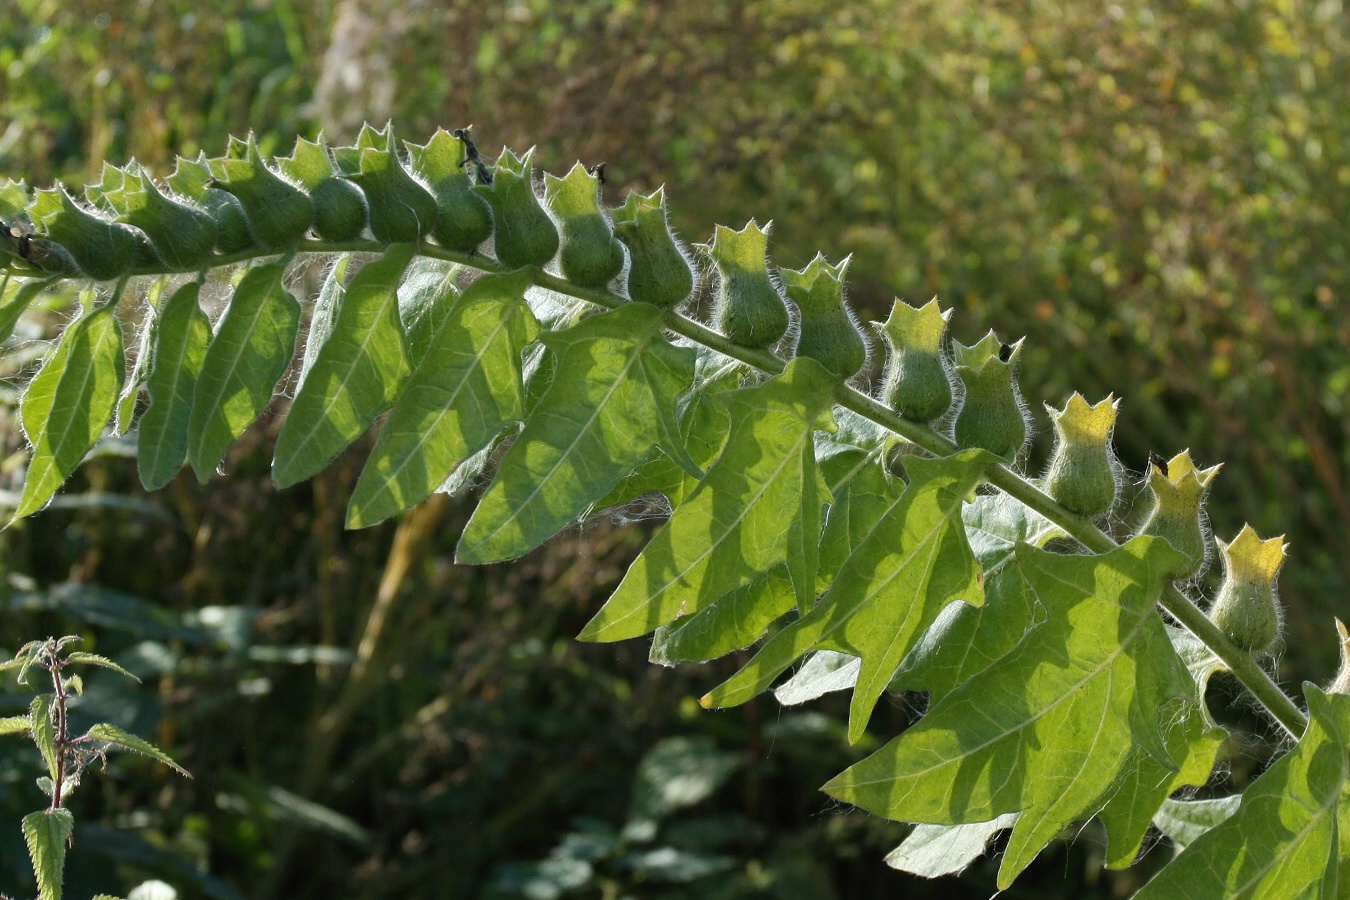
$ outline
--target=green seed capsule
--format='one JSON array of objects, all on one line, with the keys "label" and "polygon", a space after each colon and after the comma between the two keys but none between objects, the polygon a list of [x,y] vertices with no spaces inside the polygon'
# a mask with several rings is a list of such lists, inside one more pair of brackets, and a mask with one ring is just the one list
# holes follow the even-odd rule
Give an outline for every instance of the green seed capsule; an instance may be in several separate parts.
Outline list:
[{"label": "green seed capsule", "polygon": [[753,219],[738,232],[721,225],[717,226],[712,243],[698,246],[715,264],[719,278],[713,313],[715,323],[724,335],[741,346],[754,349],[767,348],[781,339],[789,327],[789,317],[782,293],[769,275],[767,259],[767,242],[772,223],[767,223],[762,229]]},{"label": "green seed capsule", "polygon": [[146,235],[154,251],[153,264],[163,263],[176,270],[189,271],[209,264],[217,239],[216,224],[207,211],[182,200],[164,195],[149,175],[133,163],[123,170],[105,164],[102,183],[85,188],[87,197],[106,206],[117,214],[117,221],[132,226]]},{"label": "green seed capsule", "polygon": [[[105,280],[119,277],[143,260],[145,253],[154,256],[143,233],[127,225],[112,221],[84,207],[74,200],[62,185],[54,189],[37,191],[32,205],[27,212],[43,232],[37,236],[47,243],[43,246],[55,268],[62,269],[67,257],[83,272],[91,278]],[[41,268],[44,264],[37,262],[30,242],[29,261]]]},{"label": "green seed capsule", "polygon": [[1279,637],[1282,621],[1275,588],[1275,582],[1287,548],[1282,536],[1262,541],[1248,524],[1229,545],[1218,541],[1225,576],[1217,596],[1207,615],[1239,648],[1258,654],[1269,650]]},{"label": "green seed capsule", "polygon": [[856,322],[844,302],[844,281],[849,257],[834,265],[829,264],[820,253],[802,270],[782,269],[779,273],[788,296],[797,306],[801,315],[796,355],[814,359],[841,380],[852,377],[865,365],[867,356],[867,348]]},{"label": "green seed capsule", "polygon": [[949,409],[953,400],[951,366],[943,350],[943,340],[952,310],[941,311],[935,298],[921,308],[912,307],[897,298],[885,323],[873,323],[888,344],[889,352],[883,377],[882,402],[902,416],[913,421],[927,423],[942,417]]},{"label": "green seed capsule", "polygon": [[599,178],[578,161],[563,179],[546,173],[544,177],[544,197],[559,224],[560,236],[560,268],[564,277],[578,286],[599,288],[605,286],[621,273],[625,260],[623,246],[614,236],[613,227],[599,206]]},{"label": "green seed capsule", "polygon": [[480,164],[490,180],[490,173],[477,157],[477,152],[468,138],[455,137],[439,128],[426,145],[407,145],[412,172],[430,186],[437,203],[437,216],[432,235],[442,246],[461,252],[472,253],[491,236],[493,223],[490,205],[473,190],[467,163],[473,163],[475,173]]},{"label": "green seed capsule", "polygon": [[505,149],[495,165],[492,184],[473,184],[473,190],[491,205],[495,227],[495,255],[499,262],[511,269],[527,266],[543,267],[554,257],[559,247],[559,235],[556,227],[541,205],[532,181],[532,149],[519,158],[509,149]]},{"label": "green seed capsule", "polygon": [[230,194],[217,188],[204,153],[194,160],[178,157],[176,171],[165,180],[168,186],[176,193],[201,206],[213,221],[216,234],[215,249],[222,253],[234,253],[256,246],[255,240],[249,231],[246,215],[238,200]]},{"label": "green seed capsule", "polygon": [[427,187],[412,177],[400,162],[391,124],[380,132],[367,125],[361,129],[355,146],[334,148],[334,156],[340,173],[359,187],[367,199],[370,230],[376,240],[382,243],[412,243],[431,233],[436,223],[437,211],[436,201]]},{"label": "green seed capsule", "polygon": [[1111,437],[1116,420],[1119,402],[1110,396],[1090,407],[1081,394],[1074,392],[1062,412],[1046,405],[1055,430],[1055,446],[1045,479],[1047,492],[1069,511],[1091,517],[1106,513],[1115,502],[1118,490],[1118,468],[1111,446]]},{"label": "green seed capsule", "polygon": [[622,206],[614,210],[614,229],[616,237],[628,248],[629,268],[627,276],[627,292],[630,299],[663,308],[673,308],[686,300],[695,290],[695,273],[689,259],[670,228],[664,204],[663,188],[649,195],[630,193]]},{"label": "green seed capsule", "polygon": [[[207,160],[215,180],[213,186],[232,194],[243,208],[249,230],[258,246],[271,250],[290,249],[309,229],[313,219],[313,208],[307,193],[279,176],[263,162],[251,134],[245,146],[244,158],[226,158]],[[239,153],[238,144],[233,142],[232,153]]]},{"label": "green seed capsule", "polygon": [[282,173],[302,187],[309,195],[313,209],[312,229],[323,239],[336,242],[353,240],[359,237],[367,223],[367,208],[364,194],[357,186],[337,176],[326,142],[321,134],[316,142],[298,138],[291,157],[279,157],[276,162]]},{"label": "green seed capsule", "polygon": [[959,343],[955,344],[956,365],[955,370],[965,389],[963,399],[954,424],[954,438],[961,448],[980,447],[1011,462],[1020,454],[1027,437],[1026,413],[1022,404],[1015,377],[1022,341],[1009,345],[1000,343],[992,331],[980,341],[968,347]]},{"label": "green seed capsule", "polygon": [[1185,557],[1185,563],[1175,571],[1166,573],[1174,580],[1185,580],[1199,575],[1206,567],[1209,551],[1209,539],[1202,510],[1203,502],[1212,481],[1223,465],[1219,465],[1203,470],[1197,470],[1186,450],[1167,461],[1165,468],[1150,463],[1147,484],[1153,496],[1153,504],[1140,529],[1140,533],[1164,538]]}]

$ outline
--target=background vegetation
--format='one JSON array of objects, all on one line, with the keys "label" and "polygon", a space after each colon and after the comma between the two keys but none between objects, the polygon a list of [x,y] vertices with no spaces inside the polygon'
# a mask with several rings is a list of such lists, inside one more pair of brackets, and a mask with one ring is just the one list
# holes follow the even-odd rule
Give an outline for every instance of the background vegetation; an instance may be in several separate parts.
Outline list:
[{"label": "background vegetation", "polygon": [[[1117,442],[1128,467],[1188,447],[1202,464],[1226,462],[1209,504],[1216,533],[1230,539],[1244,522],[1293,544],[1282,584],[1287,611],[1285,678],[1326,680],[1335,662],[1327,624],[1350,586],[1342,545],[1350,526],[1346,301],[1350,298],[1350,25],[1339,0],[1231,3],[872,2],[446,3],[315,0],[230,1],[207,13],[187,2],[0,0],[0,179],[95,181],[101,161],[135,158],[158,171],[252,129],[265,152],[286,152],[297,133],[347,142],[367,118],[414,140],[471,122],[483,153],[538,145],[537,161],[551,171],[606,160],[611,200],[666,183],[678,231],[703,241],[716,223],[775,220],[774,260],[798,268],[820,249],[833,258],[852,252],[851,297],[862,318],[881,318],[894,295],[955,305],[954,334],[970,343],[991,326],[1007,339],[1028,335],[1022,376],[1028,397],[1124,396]],[[879,861],[904,832],[827,806],[814,787],[849,761],[831,706],[785,711],[763,701],[729,713],[697,713],[693,698],[730,672],[650,668],[644,647],[587,647],[570,641],[634,553],[644,521],[594,521],[515,565],[461,570],[448,562],[465,515],[442,497],[395,525],[344,533],[341,512],[361,460],[345,457],[313,482],[279,493],[266,478],[273,422],[263,422],[231,453],[224,476],[201,488],[189,476],[145,496],[115,440],[50,510],[0,535],[6,577],[0,647],[74,630],[148,680],[140,689],[91,676],[86,714],[152,737],[197,776],[191,783],[123,759],[74,799],[82,825],[71,861],[71,897],[122,889],[156,873],[188,896],[714,896],[882,896],[899,882]],[[1087,836],[1024,881],[1030,896],[1120,896],[1144,874],[1106,875]],[[12,489],[24,459],[11,399],[47,331],[35,316],[11,348],[3,475]],[[0,755],[0,823],[33,806],[33,759]],[[29,892],[17,825],[0,831],[0,892]],[[654,770],[703,776],[688,806],[661,796]],[[1261,764],[1256,748],[1234,746],[1234,780]],[[874,728],[884,738],[908,717],[902,700]],[[989,896],[990,871],[967,873],[971,896]],[[0,693],[7,715],[27,701]]]}]

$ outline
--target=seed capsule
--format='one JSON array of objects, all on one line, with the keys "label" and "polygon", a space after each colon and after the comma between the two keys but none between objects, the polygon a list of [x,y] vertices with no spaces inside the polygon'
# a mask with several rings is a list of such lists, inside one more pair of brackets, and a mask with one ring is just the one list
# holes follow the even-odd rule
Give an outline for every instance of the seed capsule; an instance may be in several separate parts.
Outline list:
[{"label": "seed capsule", "polygon": [[974,345],[955,344],[956,372],[964,387],[964,396],[954,424],[954,434],[957,444],[963,448],[980,447],[1011,462],[1019,455],[1027,439],[1027,417],[1016,381],[1016,369],[1023,340],[1010,345],[1001,343],[992,331]]},{"label": "seed capsule", "polygon": [[889,317],[884,323],[872,323],[889,347],[881,394],[882,402],[902,416],[913,421],[927,423],[942,417],[949,410],[953,398],[951,365],[943,349],[943,340],[952,310],[941,311],[935,298],[918,309],[896,299]]},{"label": "seed capsule", "polygon": [[585,287],[604,287],[621,272],[625,261],[623,246],[614,236],[613,227],[599,206],[599,176],[577,162],[565,177],[559,178],[550,174],[544,174],[544,197],[560,226],[560,266],[563,276],[573,283]]},{"label": "seed capsule", "polygon": [[629,258],[627,289],[630,299],[663,308],[674,308],[692,295],[695,285],[695,273],[687,255],[669,226],[664,203],[663,190],[659,188],[650,195],[630,193],[622,206],[614,210],[614,229],[616,237],[627,247]]},{"label": "seed capsule", "polygon": [[437,203],[427,187],[418,182],[405,170],[400,162],[391,124],[381,132],[367,125],[362,128],[354,147],[335,148],[334,155],[340,173],[359,187],[367,200],[369,224],[372,235],[381,243],[415,242],[432,232],[437,218]]},{"label": "seed capsule", "polygon": [[1153,504],[1140,529],[1140,533],[1164,538],[1186,558],[1185,564],[1175,571],[1166,573],[1175,580],[1184,580],[1199,575],[1208,563],[1209,537],[1202,510],[1204,500],[1213,479],[1222,468],[1222,464],[1203,470],[1197,470],[1187,450],[1176,455],[1163,467],[1151,466],[1146,483],[1153,496]]},{"label": "seed capsule", "polygon": [[845,274],[850,258],[846,258],[835,265],[830,265],[820,253],[802,270],[781,269],[779,274],[788,296],[797,306],[801,315],[796,356],[813,358],[842,381],[856,374],[866,363],[867,347],[856,321],[844,303]]},{"label": "seed capsule", "polygon": [[519,158],[509,149],[505,149],[497,161],[491,184],[475,184],[472,189],[491,205],[495,228],[495,254],[499,262],[511,269],[527,266],[543,267],[555,256],[559,246],[559,235],[556,227],[541,205],[532,181],[532,149]]},{"label": "seed capsule", "polygon": [[321,134],[316,142],[299,138],[291,156],[277,159],[277,163],[283,174],[292,179],[308,192],[313,208],[312,228],[323,239],[336,242],[348,241],[358,238],[367,224],[367,208],[364,194],[356,185],[338,176],[335,172],[326,142]]},{"label": "seed capsule", "polygon": [[1282,621],[1275,584],[1287,547],[1281,536],[1262,541],[1249,525],[1245,525],[1230,545],[1218,540],[1225,576],[1217,596],[1208,613],[1210,618],[1239,647],[1250,652],[1259,653],[1269,650],[1279,637]]},{"label": "seed capsule", "polygon": [[407,145],[412,171],[430,187],[437,204],[437,218],[431,235],[443,246],[461,252],[472,253],[491,236],[493,224],[491,208],[486,200],[473,191],[469,173],[471,169],[480,184],[491,184],[491,173],[467,134],[467,129],[458,129],[452,134],[439,129],[426,145]]},{"label": "seed capsule", "polygon": [[1075,392],[1060,412],[1046,404],[1055,432],[1055,446],[1045,479],[1047,490],[1053,498],[1070,511],[1084,516],[1093,517],[1107,512],[1115,502],[1119,486],[1118,467],[1111,445],[1112,432],[1116,421],[1119,401],[1110,396],[1090,407],[1081,394]]},{"label": "seed capsule", "polygon": [[738,232],[719,224],[710,244],[696,246],[713,261],[719,276],[713,315],[717,326],[726,337],[742,346],[755,349],[766,348],[780,340],[789,327],[789,317],[783,296],[768,272],[767,243],[772,222],[761,228],[753,219]]},{"label": "seed capsule", "polygon": [[[290,248],[308,231],[313,219],[313,209],[309,195],[271,170],[260,157],[251,134],[244,147],[243,158],[226,157],[206,161],[214,178],[212,186],[232,194],[243,209],[249,230],[258,246],[272,251]],[[240,153],[237,143],[232,142],[231,153]]]}]

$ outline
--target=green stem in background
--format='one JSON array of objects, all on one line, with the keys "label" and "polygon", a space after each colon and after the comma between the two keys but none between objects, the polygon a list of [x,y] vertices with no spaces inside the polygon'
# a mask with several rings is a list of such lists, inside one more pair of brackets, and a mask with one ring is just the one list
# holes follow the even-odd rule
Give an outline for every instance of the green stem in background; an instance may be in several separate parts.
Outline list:
[{"label": "green stem in background", "polygon": [[[1164,610],[1207,645],[1284,729],[1297,738],[1307,728],[1307,718],[1251,655],[1234,646],[1190,599],[1173,586],[1166,589],[1160,602]],[[1088,519],[1068,511],[1027,479],[1003,464],[990,468],[988,482],[1051,521],[1093,553],[1107,552],[1119,545]],[[907,420],[856,389],[841,384],[834,393],[839,404],[939,457],[957,451],[955,444],[926,425]],[[690,318],[671,313],[666,322],[670,331],[773,376],[781,372],[786,363],[770,351],[745,348]],[[605,289],[581,287],[538,269],[532,277],[538,287],[614,310],[630,302]],[[326,254],[347,252],[380,253],[386,248],[380,242],[369,240],[334,242],[302,239],[285,258],[301,253]],[[501,272],[507,269],[495,260],[479,254],[459,252],[424,243],[418,246],[418,254],[449,261],[485,272]],[[212,267],[241,263],[278,254],[252,249],[212,258]],[[165,269],[137,270],[136,275],[163,275]]]}]

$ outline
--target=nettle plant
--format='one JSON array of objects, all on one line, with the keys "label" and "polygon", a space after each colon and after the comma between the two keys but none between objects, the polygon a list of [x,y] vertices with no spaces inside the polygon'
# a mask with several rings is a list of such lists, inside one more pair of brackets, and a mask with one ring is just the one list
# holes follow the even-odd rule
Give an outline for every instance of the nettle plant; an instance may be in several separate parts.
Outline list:
[{"label": "nettle plant", "polygon": [[[1148,462],[1142,525],[1123,533],[1120,466],[1110,446],[1118,401],[1072,398],[1051,413],[1056,448],[1042,476],[1024,472],[1029,417],[1016,382],[1021,346],[989,334],[967,346],[946,338],[950,310],[897,303],[869,341],[843,302],[847,259],[774,271],[767,258],[768,226],[719,227],[704,246],[712,326],[697,322],[700,273],[669,228],[662,190],[604,208],[600,167],[535,178],[531,152],[484,160],[463,128],[414,146],[367,126],[352,147],[299,139],[291,156],[263,160],[252,140],[232,142],[224,157],[184,159],[161,181],[136,164],[112,167],[82,192],[0,185],[5,257],[0,323],[5,333],[45,291],[74,284],[81,307],[24,391],[19,412],[33,452],[15,519],[40,510],[107,430],[137,433],[139,473],[148,490],[167,484],[186,463],[204,482],[297,365],[271,473],[281,488],[311,477],[382,419],[346,512],[349,527],[366,527],[493,472],[456,549],[460,563],[511,561],[575,521],[605,509],[660,494],[672,511],[579,637],[602,642],[652,635],[651,659],[663,663],[706,661],[764,641],[738,673],[702,698],[706,707],[736,706],[772,688],[785,704],[851,688],[848,739],[857,743],[886,691],[927,691],[931,705],[913,726],[823,786],[832,797],[917,827],[887,861],[928,877],[959,871],[1007,829],[998,882],[1007,888],[1047,844],[1093,816],[1105,827],[1110,867],[1130,866],[1154,827],[1182,849],[1139,897],[1342,897],[1350,886],[1350,669],[1325,689],[1304,684],[1305,712],[1266,671],[1281,627],[1274,585],[1285,545],[1246,529],[1219,546],[1225,577],[1213,602],[1194,596],[1211,551],[1201,506],[1219,467],[1198,469],[1187,452]],[[1282,755],[1238,797],[1188,800],[1220,767],[1224,735],[1204,703],[1209,678],[1226,670],[1290,737]],[[317,255],[329,266],[312,304],[303,349],[296,268]],[[862,382],[869,344],[885,356],[876,390]],[[129,375],[126,332],[140,334]]]}]

